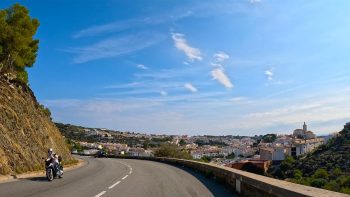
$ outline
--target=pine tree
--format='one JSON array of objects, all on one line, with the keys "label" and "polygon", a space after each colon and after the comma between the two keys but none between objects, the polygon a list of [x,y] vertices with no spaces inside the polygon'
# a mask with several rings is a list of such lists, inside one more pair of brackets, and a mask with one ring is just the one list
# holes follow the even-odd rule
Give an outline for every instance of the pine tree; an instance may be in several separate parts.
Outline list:
[{"label": "pine tree", "polygon": [[5,73],[11,73],[17,77],[20,80],[28,84],[28,76],[25,68],[33,66],[35,62],[37,56],[38,46],[39,40],[33,38],[39,26],[39,21],[36,19],[32,19],[29,15],[29,11],[23,6],[17,3],[12,6],[8,9],[0,10],[0,72]]}]

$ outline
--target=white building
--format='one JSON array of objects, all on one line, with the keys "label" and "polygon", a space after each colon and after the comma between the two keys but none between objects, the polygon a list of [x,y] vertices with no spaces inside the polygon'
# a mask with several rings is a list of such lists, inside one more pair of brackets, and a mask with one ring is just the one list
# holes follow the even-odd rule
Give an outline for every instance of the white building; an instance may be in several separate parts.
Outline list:
[{"label": "white building", "polygon": [[285,159],[285,149],[283,145],[280,144],[274,147],[269,147],[261,148],[260,151],[260,159],[265,160],[281,161]]},{"label": "white building", "polygon": [[314,138],[316,139],[304,140],[298,139],[294,141],[293,145],[291,148],[291,155],[293,156],[297,156],[305,154],[310,152],[317,148],[319,146],[323,144],[324,144],[325,140],[322,138]]},{"label": "white building", "polygon": [[241,145],[245,145],[252,146],[256,141],[255,140],[248,137],[244,138],[242,138],[241,141]]}]

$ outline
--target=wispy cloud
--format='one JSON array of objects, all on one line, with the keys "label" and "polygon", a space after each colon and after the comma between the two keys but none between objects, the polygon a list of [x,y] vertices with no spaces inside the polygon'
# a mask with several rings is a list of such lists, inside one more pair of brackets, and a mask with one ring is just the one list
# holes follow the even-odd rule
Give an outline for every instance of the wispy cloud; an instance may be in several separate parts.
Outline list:
[{"label": "wispy cloud", "polygon": [[249,101],[250,100],[246,97],[235,97],[228,99],[230,102],[239,103],[248,103]]},{"label": "wispy cloud", "polygon": [[198,60],[202,60],[202,58],[200,50],[189,45],[186,40],[184,35],[180,33],[172,33],[172,38],[174,42],[176,48],[184,52],[189,59],[191,61]]},{"label": "wispy cloud", "polygon": [[[132,29],[152,27],[157,26],[168,23],[172,23],[191,17],[206,17],[214,15],[230,14],[234,13],[249,12],[249,9],[245,10],[240,6],[240,2],[220,1],[220,3],[214,2],[210,2],[190,3],[186,5],[169,10],[167,12],[157,13],[159,14],[149,13],[142,16],[125,20],[116,20],[108,23],[91,25],[91,26],[77,31],[72,37],[77,39],[85,37],[98,36],[104,34],[110,34]],[[248,3],[254,4],[261,3],[261,0],[247,0]]]},{"label": "wispy cloud", "polygon": [[137,67],[144,70],[150,69],[148,67],[143,64],[138,64]]},{"label": "wispy cloud", "polygon": [[261,3],[263,1],[261,0],[248,0],[249,3],[254,4]]},{"label": "wispy cloud", "polygon": [[161,91],[160,94],[162,96],[167,96],[169,94],[165,91]]},{"label": "wispy cloud", "polygon": [[234,86],[231,81],[229,77],[227,75],[224,70],[224,61],[228,60],[231,57],[226,53],[221,51],[219,52],[218,52],[213,55],[214,61],[210,63],[214,68],[211,72],[212,77],[216,80],[221,84],[227,88],[233,88]]},{"label": "wispy cloud", "polygon": [[164,69],[156,70],[152,70],[152,72],[150,72],[144,73],[146,72],[139,73],[135,73],[134,75],[138,80],[143,79],[143,80],[147,79],[152,80],[163,80],[168,79],[168,80],[177,78],[190,77],[197,76],[199,72],[205,72],[206,70],[206,68],[202,67],[191,67],[185,66],[187,67],[180,68]]},{"label": "wispy cloud", "polygon": [[134,52],[151,46],[165,39],[165,36],[162,34],[154,32],[145,32],[147,33],[142,33],[120,37],[114,37],[108,38],[98,42],[84,47],[80,47],[72,48],[65,50],[64,51],[74,54],[73,63],[83,63],[99,59],[109,58]]},{"label": "wispy cloud", "polygon": [[267,69],[269,70],[265,70],[264,73],[269,81],[272,81],[273,80],[274,72],[273,74],[273,69]]},{"label": "wispy cloud", "polygon": [[116,32],[131,28],[132,27],[140,25],[142,20],[138,19],[139,20],[132,19],[130,20],[129,20],[114,22],[106,24],[92,26],[85,29],[83,29],[79,31],[73,35],[73,38],[78,38],[92,36],[98,35],[103,33],[107,33]]},{"label": "wispy cloud", "polygon": [[213,79],[217,80],[218,82],[227,88],[232,88],[234,87],[231,81],[227,75],[225,74],[224,70],[220,68],[217,68],[211,71],[211,72]]},{"label": "wispy cloud", "polygon": [[227,53],[223,52],[217,52],[219,53],[215,53],[213,56],[216,62],[222,62],[230,58],[230,57]]},{"label": "wispy cloud", "polygon": [[197,92],[199,90],[190,83],[185,83],[184,86],[186,89],[193,93]]},{"label": "wispy cloud", "polygon": [[110,89],[117,89],[132,88],[139,87],[143,85],[142,83],[138,82],[133,82],[124,84],[110,85],[106,86],[103,88]]},{"label": "wispy cloud", "polygon": [[78,38],[94,36],[111,33],[115,33],[127,30],[129,29],[150,27],[167,23],[175,22],[182,19],[186,18],[192,15],[193,13],[185,8],[177,8],[166,13],[154,14],[150,14],[146,16],[134,18],[126,20],[120,20],[107,23],[99,25],[94,25],[90,27],[81,30],[77,32],[73,35],[73,38]]}]

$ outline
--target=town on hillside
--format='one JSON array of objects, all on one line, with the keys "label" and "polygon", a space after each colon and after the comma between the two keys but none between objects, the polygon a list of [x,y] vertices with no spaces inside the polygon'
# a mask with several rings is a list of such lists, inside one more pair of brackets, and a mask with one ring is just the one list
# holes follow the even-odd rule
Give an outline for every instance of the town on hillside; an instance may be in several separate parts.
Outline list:
[{"label": "town on hillside", "polygon": [[[132,132],[127,132],[117,131],[101,128],[88,128],[76,126],[68,124],[56,123],[56,125],[62,133],[72,145],[72,154],[94,155],[103,150],[107,155],[127,156],[152,157],[162,144],[173,144],[181,150],[188,152],[194,160],[209,162],[238,169],[243,169],[246,163],[252,164],[256,167],[266,172],[268,168],[272,165],[281,163],[287,156],[301,157],[311,152],[321,145],[326,144],[328,140],[337,135],[337,133],[330,134],[326,136],[317,136],[309,130],[305,121],[301,128],[296,129],[289,134],[271,134],[250,136],[235,136],[231,135],[223,136],[215,136],[205,135],[201,136],[144,134]],[[350,123],[346,123],[345,127],[350,127]]]}]

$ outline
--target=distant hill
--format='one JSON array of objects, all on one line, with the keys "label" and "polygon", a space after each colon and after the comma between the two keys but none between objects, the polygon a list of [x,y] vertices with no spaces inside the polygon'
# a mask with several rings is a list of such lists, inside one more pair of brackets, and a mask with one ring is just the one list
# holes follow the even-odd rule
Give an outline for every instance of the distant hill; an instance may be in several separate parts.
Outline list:
[{"label": "distant hill", "polygon": [[4,75],[0,75],[0,161],[0,174],[21,173],[28,171],[39,170],[44,168],[43,158],[47,158],[47,148],[52,147],[56,153],[63,156],[64,161],[67,163],[74,162],[74,160],[64,139],[56,127],[51,120],[49,110],[38,103],[33,93],[25,83],[19,81],[7,79]]},{"label": "distant hill", "polygon": [[350,194],[350,128],[344,128],[336,137],[329,140],[328,143],[317,148],[314,152],[309,154],[304,157],[296,159],[289,157],[281,163],[279,167],[270,169],[271,175],[277,178],[283,179],[302,184]]}]

